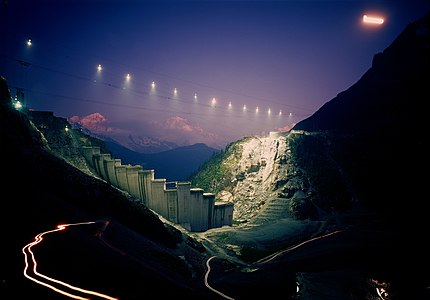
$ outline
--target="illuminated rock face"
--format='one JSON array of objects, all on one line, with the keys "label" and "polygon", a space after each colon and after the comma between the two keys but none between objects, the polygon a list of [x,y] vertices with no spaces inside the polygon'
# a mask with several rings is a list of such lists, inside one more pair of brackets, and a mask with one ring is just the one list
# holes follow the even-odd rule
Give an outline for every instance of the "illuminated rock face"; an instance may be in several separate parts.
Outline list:
[{"label": "illuminated rock face", "polygon": [[284,162],[289,155],[288,152],[289,148],[287,140],[287,136],[277,132],[272,132],[267,136],[258,136],[248,137],[240,141],[236,142],[234,151],[230,152],[221,164],[229,166],[229,173],[225,177],[229,179],[226,185],[222,187],[221,191],[217,193],[217,198],[232,198],[235,204],[234,217],[235,221],[242,223],[248,222],[253,218],[258,215],[263,206],[270,201],[277,198],[279,189],[276,185],[280,178],[284,178],[291,172],[290,165]]},{"label": "illuminated rock face", "polygon": [[191,182],[166,182],[166,179],[155,179],[154,174],[154,170],[145,170],[139,165],[122,165],[120,159],[114,159],[108,154],[100,154],[100,147],[82,147],[82,153],[88,163],[100,177],[112,185],[127,192],[138,200],[144,205],[158,213],[170,221],[178,224],[190,231],[203,231],[213,228],[232,225],[234,204],[230,202],[219,201],[215,202],[215,195],[211,193],[205,193],[203,189],[197,188],[191,188]]}]

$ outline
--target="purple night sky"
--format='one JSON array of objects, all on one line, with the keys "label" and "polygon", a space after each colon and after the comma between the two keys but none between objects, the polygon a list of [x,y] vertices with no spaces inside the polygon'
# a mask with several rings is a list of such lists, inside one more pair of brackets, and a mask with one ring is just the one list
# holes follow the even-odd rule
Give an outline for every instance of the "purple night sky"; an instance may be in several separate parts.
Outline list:
[{"label": "purple night sky", "polygon": [[[26,106],[33,109],[53,111],[56,116],[79,119],[97,132],[117,136],[125,135],[148,136],[174,141],[183,145],[200,142],[219,148],[242,137],[290,127],[295,123],[311,115],[325,103],[355,83],[370,68],[373,56],[387,47],[409,23],[423,16],[429,9],[429,0],[397,1],[362,1],[356,0],[334,1],[145,1],[71,1],[3,0],[0,9],[0,75],[5,77],[14,96],[17,87],[24,89]],[[377,27],[362,24],[362,14],[377,14],[385,17],[385,22]],[[25,44],[28,39],[32,40],[32,46]],[[101,72],[96,71],[99,64],[103,67]],[[125,77],[129,73],[131,78],[128,82]],[[83,118],[94,113],[93,118]],[[155,90],[150,86],[155,81]],[[29,62],[27,66],[19,61]]]}]

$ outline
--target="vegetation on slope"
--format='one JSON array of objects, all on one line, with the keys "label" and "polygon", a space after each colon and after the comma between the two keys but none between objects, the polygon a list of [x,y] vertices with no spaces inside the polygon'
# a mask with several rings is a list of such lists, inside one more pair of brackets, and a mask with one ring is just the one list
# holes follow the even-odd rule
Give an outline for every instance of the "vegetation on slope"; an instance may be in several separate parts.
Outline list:
[{"label": "vegetation on slope", "polygon": [[228,145],[225,150],[215,154],[207,161],[195,172],[189,176],[192,186],[202,188],[207,191],[215,194],[223,190],[230,190],[231,182],[233,178],[232,173],[232,166],[237,165],[240,155],[239,151],[241,142],[245,141],[247,138],[243,139]]}]

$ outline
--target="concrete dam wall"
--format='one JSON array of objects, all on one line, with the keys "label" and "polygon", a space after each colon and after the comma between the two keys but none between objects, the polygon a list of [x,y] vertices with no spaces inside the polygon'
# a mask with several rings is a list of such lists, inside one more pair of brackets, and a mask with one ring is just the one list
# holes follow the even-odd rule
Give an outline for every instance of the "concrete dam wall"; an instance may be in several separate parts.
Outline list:
[{"label": "concrete dam wall", "polygon": [[134,197],[138,199],[141,203],[164,217],[170,221],[180,225],[190,231],[203,231],[213,228],[232,225],[234,204],[230,202],[216,201],[214,193],[206,193],[200,188],[191,188],[191,182],[166,182],[166,179],[156,179],[154,175],[154,170],[145,170],[139,165],[134,166],[121,164],[121,160],[112,158],[110,154],[102,154],[99,147],[87,147],[81,147],[84,156],[87,161],[100,177],[112,185],[127,192]]}]

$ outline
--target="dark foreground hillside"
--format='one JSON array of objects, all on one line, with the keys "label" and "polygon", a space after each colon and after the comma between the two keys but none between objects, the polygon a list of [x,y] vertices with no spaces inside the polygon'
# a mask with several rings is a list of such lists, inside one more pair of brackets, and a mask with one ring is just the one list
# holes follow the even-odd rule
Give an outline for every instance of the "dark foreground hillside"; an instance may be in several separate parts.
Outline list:
[{"label": "dark foreground hillside", "polygon": [[39,259],[39,271],[65,279],[78,280],[89,288],[93,286],[122,299],[142,299],[143,295],[178,296],[196,299],[211,297],[202,286],[204,254],[190,247],[180,231],[160,221],[158,217],[143,206],[133,203],[127,195],[94,177],[84,173],[54,154],[41,134],[25,114],[12,108],[6,79],[0,78],[0,146],[3,174],[1,184],[1,220],[0,227],[2,239],[0,261],[0,299],[54,299],[59,295],[24,278],[24,256],[21,249],[33,240],[38,233],[55,229],[57,225],[91,221],[97,222],[87,227],[76,226],[65,233],[46,238],[43,245],[36,248]]}]

